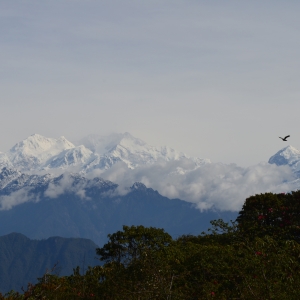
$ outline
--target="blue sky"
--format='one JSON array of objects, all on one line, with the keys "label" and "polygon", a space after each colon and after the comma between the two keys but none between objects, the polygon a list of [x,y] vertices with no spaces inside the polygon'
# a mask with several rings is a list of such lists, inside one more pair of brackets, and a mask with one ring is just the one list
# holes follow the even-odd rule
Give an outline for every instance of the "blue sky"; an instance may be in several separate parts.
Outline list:
[{"label": "blue sky", "polygon": [[127,131],[153,145],[167,145],[188,154],[226,163],[234,162],[244,167],[266,160],[285,145],[277,136],[291,135],[290,144],[300,149],[299,123],[300,97],[299,89],[300,65],[299,61],[300,45],[299,36],[300,22],[299,15],[300,3],[295,1],[144,1],[69,1],[65,0],[37,1],[4,0],[0,2],[0,115],[0,151],[6,151],[17,142],[35,132],[49,137],[65,136],[72,141],[90,133],[104,134]]}]

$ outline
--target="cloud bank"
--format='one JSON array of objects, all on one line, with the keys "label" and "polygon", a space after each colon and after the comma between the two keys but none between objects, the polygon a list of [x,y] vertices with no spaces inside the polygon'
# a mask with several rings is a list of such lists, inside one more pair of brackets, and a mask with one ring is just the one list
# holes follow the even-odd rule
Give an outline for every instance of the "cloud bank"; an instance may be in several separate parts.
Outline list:
[{"label": "cloud bank", "polygon": [[1,196],[0,199],[0,211],[3,210],[9,210],[18,205],[22,204],[26,202],[39,202],[40,200],[40,194],[35,194],[31,193],[31,188],[26,188],[26,187],[21,189],[11,193],[12,194]]},{"label": "cloud bank", "polygon": [[96,171],[93,175],[99,175],[120,185],[120,189],[130,186],[135,182],[142,182],[148,187],[155,189],[161,194],[169,198],[178,198],[195,204],[197,208],[203,210],[211,208],[216,208],[222,210],[227,210],[236,211],[240,210],[246,198],[255,194],[267,192],[288,192],[295,188],[295,176],[288,166],[277,166],[266,163],[262,163],[246,168],[240,167],[235,164],[210,163],[196,168],[193,161],[186,159],[185,160],[166,162],[161,162],[148,166],[144,166],[131,170],[122,162],[116,164],[110,169],[103,172]]},{"label": "cloud bank", "polygon": [[[109,169],[104,171],[99,169],[87,175],[87,179],[91,179],[96,177],[100,177],[118,184],[118,188],[103,196],[109,197],[122,196],[130,191],[129,187],[136,182],[142,182],[148,187],[158,191],[161,194],[169,198],[177,198],[194,204],[198,209],[203,210],[214,208],[222,210],[239,211],[247,197],[256,194],[268,192],[288,192],[292,190],[297,190],[300,185],[300,179],[296,177],[289,166],[278,166],[266,163],[262,163],[246,168],[240,167],[235,164],[212,163],[196,166],[194,161],[190,159],[182,159],[180,160],[167,162],[163,161],[147,166],[141,166],[135,169],[129,169],[125,163],[119,162],[114,165]],[[78,196],[83,200],[91,200],[85,194],[85,190],[93,184],[91,180],[82,179],[78,180],[69,173],[66,173],[57,180],[50,180],[48,186],[43,195],[37,194],[32,192],[31,188],[26,186],[10,194],[0,197],[0,210],[9,210],[15,206],[29,201],[36,202],[40,201],[41,197],[57,198],[67,192],[72,192]]]},{"label": "cloud bank", "polygon": [[50,180],[46,189],[44,192],[35,192],[35,186],[21,186],[16,190],[12,192],[8,195],[4,195],[0,196],[0,210],[9,210],[18,205],[28,202],[39,202],[42,198],[47,197],[51,199],[54,199],[66,193],[72,193],[79,197],[82,200],[90,200],[90,198],[85,195],[85,188],[88,188],[88,181],[83,179],[84,180],[77,181],[71,174],[66,172],[66,173],[58,177],[58,180]]},{"label": "cloud bank", "polygon": [[50,182],[47,189],[44,193],[44,196],[51,198],[56,198],[62,195],[67,192],[71,192],[75,194],[81,198],[82,199],[88,200],[90,198],[85,195],[85,189],[87,186],[87,182],[83,180],[83,181],[76,182],[74,177],[69,173],[64,173],[66,174],[63,174],[58,182]]}]

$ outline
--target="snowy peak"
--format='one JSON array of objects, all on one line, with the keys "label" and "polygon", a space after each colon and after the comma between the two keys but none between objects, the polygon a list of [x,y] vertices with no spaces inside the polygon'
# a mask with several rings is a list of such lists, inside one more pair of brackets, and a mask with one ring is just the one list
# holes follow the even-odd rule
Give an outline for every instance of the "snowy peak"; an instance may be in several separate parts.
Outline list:
[{"label": "snowy peak", "polygon": [[16,168],[21,169],[28,169],[35,168],[44,163],[51,157],[58,154],[64,150],[70,149],[76,147],[63,136],[58,139],[44,137],[38,134],[33,134],[26,139],[18,143],[9,151],[8,156],[9,160]]},{"label": "snowy peak", "polygon": [[63,136],[58,139],[44,137],[38,134],[34,134],[16,145],[10,150],[9,154],[10,160],[13,164],[14,167],[24,171],[29,171],[33,169],[43,170],[47,170],[56,168],[61,169],[65,169],[69,167],[82,167],[83,164],[89,162],[93,154],[89,149],[82,145],[76,147]]},{"label": "snowy peak", "polygon": [[137,139],[127,135],[122,138],[117,145],[111,148],[106,154],[111,157],[118,158],[127,164],[128,168],[135,168],[141,165],[151,164],[159,160],[169,161],[172,160],[177,160],[181,158],[186,157],[185,154],[178,152],[173,149],[166,147],[157,148],[149,145],[139,139]]},{"label": "snowy peak", "polygon": [[150,145],[140,139],[134,137],[127,132],[120,134],[114,134],[103,137],[104,136],[91,135],[81,140],[77,144],[81,143],[83,144],[101,158],[100,168],[104,168],[106,169],[116,162],[121,161],[125,162],[129,168],[133,169],[141,165],[151,164],[159,160],[167,161],[176,160],[187,157],[185,154],[168,147],[162,147],[158,148]]},{"label": "snowy peak", "polygon": [[54,145],[56,149],[70,149],[75,147],[75,145],[69,141],[63,136],[61,136],[58,140],[57,138],[55,145]]},{"label": "snowy peak", "polygon": [[299,173],[300,171],[300,151],[297,149],[289,145],[279,151],[269,159],[269,163],[271,164],[275,164],[279,166],[282,165],[288,165],[292,168],[295,173]]},{"label": "snowy peak", "polygon": [[172,160],[178,160],[182,158],[187,158],[187,157],[184,153],[180,152],[177,151],[169,147],[165,146],[160,148],[160,152],[164,158],[165,157],[167,161]]},{"label": "snowy peak", "polygon": [[[58,139],[48,138],[38,134],[32,135],[17,144],[7,153],[0,153],[0,167],[14,168],[23,172],[28,172],[32,174],[36,172],[52,171],[52,173],[77,172],[84,174],[91,172],[96,169],[105,170],[109,169],[117,163],[123,162],[131,169],[159,162],[178,161],[182,159],[191,159],[183,153],[168,147],[156,147],[149,145],[140,139],[134,137],[127,132],[120,134],[113,134],[106,136],[90,135],[76,143],[76,146],[70,142],[64,136]],[[196,168],[205,163],[209,163],[209,160],[205,160],[198,158],[191,158]]]},{"label": "snowy peak", "polygon": [[81,166],[86,163],[90,161],[93,156],[93,152],[86,148],[86,147],[82,145],[69,149],[65,150],[54,156],[49,159],[45,165],[44,169],[55,168],[62,168],[72,166]]},{"label": "snowy peak", "polygon": [[290,146],[288,146],[284,148],[279,151],[269,159],[269,163],[271,164],[282,165],[286,165],[286,164],[290,165],[290,166],[294,164],[295,162],[300,160],[300,151],[297,149],[289,145]]},{"label": "snowy peak", "polygon": [[96,134],[90,135],[80,140],[76,143],[76,145],[80,145],[82,144],[86,147],[92,151],[102,155],[112,150],[118,145],[120,145],[126,148],[132,148],[138,146],[146,145],[146,143],[139,139],[134,137],[130,134],[127,132],[123,133],[114,133],[107,136],[103,136],[97,135]]},{"label": "snowy peak", "polygon": [[51,138],[47,138],[38,134],[33,134],[26,139],[16,144],[10,151],[10,153],[14,153],[19,152],[25,153],[29,155],[37,156],[41,154],[42,153],[52,151],[52,152],[59,151],[66,149],[69,149],[75,147],[75,146],[64,137],[63,136],[58,139]]},{"label": "snowy peak", "polygon": [[127,132],[123,133],[125,134],[120,135],[120,139],[118,142],[119,145],[125,147],[123,148],[132,149],[136,149],[146,147],[147,145],[145,142],[140,139],[134,137],[130,134]]}]

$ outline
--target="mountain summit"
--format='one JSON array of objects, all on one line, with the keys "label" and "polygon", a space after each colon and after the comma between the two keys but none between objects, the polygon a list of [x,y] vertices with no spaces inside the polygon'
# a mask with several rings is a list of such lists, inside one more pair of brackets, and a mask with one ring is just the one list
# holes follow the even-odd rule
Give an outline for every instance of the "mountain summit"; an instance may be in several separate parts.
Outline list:
[{"label": "mountain summit", "polygon": [[114,134],[104,137],[95,135],[91,135],[81,140],[80,143],[81,143],[99,156],[101,156],[102,163],[101,166],[106,169],[111,167],[111,162],[122,161],[130,168],[133,169],[139,166],[144,165],[151,164],[157,161],[161,160],[165,161],[178,160],[182,158],[188,158],[185,154],[168,147],[161,147],[159,148],[149,145],[140,139],[134,137],[127,132],[123,134]]},{"label": "mountain summit", "polygon": [[60,153],[65,150],[70,149],[76,147],[63,136],[58,139],[48,138],[42,136],[38,134],[33,134],[26,139],[16,144],[7,154],[8,159],[15,168],[23,170],[26,170],[38,168],[42,166],[52,157]]},{"label": "mountain summit", "polygon": [[[159,161],[168,161],[179,160],[188,158],[185,154],[168,147],[155,147],[150,145],[126,132],[123,134],[114,134],[107,136],[90,135],[76,143],[75,145],[62,136],[58,139],[44,137],[38,134],[34,134],[22,141],[18,143],[6,153],[0,153],[0,167],[13,168],[25,172],[47,171],[51,173],[51,170],[58,172],[73,171],[85,174],[96,169],[105,170],[110,168],[118,162],[122,162],[126,164],[128,168],[133,169],[140,166],[152,164]],[[204,163],[210,163],[208,159],[193,158],[194,163],[198,166]]]},{"label": "mountain summit", "polygon": [[300,151],[290,145],[286,147],[277,152],[277,153],[270,158],[268,162],[271,164],[275,164],[279,166],[284,165],[288,165],[292,168],[293,172],[298,173],[300,172]]}]

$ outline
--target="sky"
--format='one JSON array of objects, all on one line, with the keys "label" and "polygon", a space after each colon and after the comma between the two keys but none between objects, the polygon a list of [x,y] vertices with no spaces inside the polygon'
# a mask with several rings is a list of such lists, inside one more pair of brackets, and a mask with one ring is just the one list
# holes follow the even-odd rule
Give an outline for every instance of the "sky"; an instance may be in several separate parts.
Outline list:
[{"label": "sky", "polygon": [[[0,151],[5,152],[16,143],[34,133],[55,138],[63,136],[73,141],[89,134],[107,135],[113,132],[128,132],[154,146],[166,145],[190,155],[210,159],[214,162],[233,163],[245,167],[266,161],[279,150],[289,143],[300,150],[299,121],[300,101],[299,80],[300,76],[299,1],[243,1],[161,0],[141,1],[127,0],[92,1],[62,0],[41,1],[2,0],[0,5]],[[292,135],[287,144],[281,141],[278,136]]]}]

